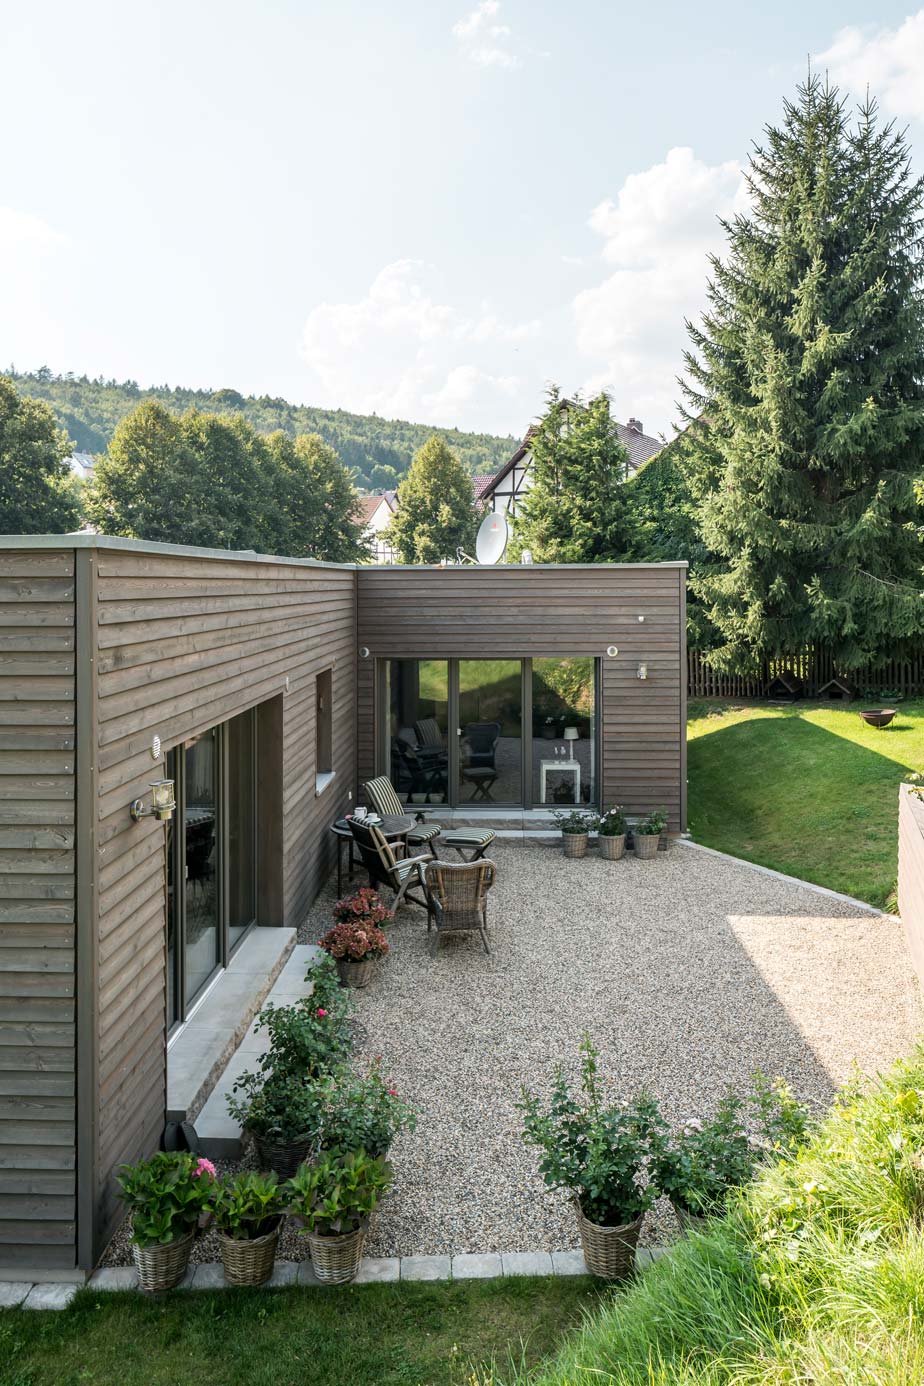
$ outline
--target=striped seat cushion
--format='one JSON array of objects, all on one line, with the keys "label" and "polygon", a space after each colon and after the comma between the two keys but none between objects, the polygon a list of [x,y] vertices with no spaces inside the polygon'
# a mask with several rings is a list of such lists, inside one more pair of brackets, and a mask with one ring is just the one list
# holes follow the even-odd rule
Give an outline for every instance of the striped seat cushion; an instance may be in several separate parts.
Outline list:
[{"label": "striped seat cushion", "polygon": [[495,831],[490,829],[481,830],[468,828],[464,829],[454,830],[443,835],[443,842],[451,846],[457,845],[476,846],[492,842],[496,835]]},{"label": "striped seat cushion", "polygon": [[408,833],[407,840],[409,844],[424,844],[429,842],[435,837],[439,835],[441,830],[439,824],[420,824]]}]

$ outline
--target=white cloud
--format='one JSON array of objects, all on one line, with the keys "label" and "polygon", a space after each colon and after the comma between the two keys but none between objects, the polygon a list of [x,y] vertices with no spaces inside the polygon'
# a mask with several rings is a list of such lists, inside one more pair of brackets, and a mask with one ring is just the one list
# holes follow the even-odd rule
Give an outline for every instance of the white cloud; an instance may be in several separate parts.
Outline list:
[{"label": "white cloud", "polygon": [[508,25],[498,22],[499,0],[481,0],[476,6],[453,26],[452,33],[461,51],[470,61],[480,66],[511,69],[520,66],[520,59],[512,47],[512,32]]},{"label": "white cloud", "polygon": [[746,207],[747,197],[741,170],[735,162],[707,166],[688,148],[673,148],[663,162],[627,178],[614,201],[608,198],[591,213],[589,225],[604,239],[602,258],[614,270],[601,283],[578,294],[572,303],[579,351],[596,363],[584,385],[587,392],[606,388],[612,393],[616,417],[640,417],[647,433],[668,432],[678,394],[675,377],[682,371],[682,353],[687,344],[683,320],[696,317],[704,308],[709,253],[722,249],[723,238],[718,220]]},{"label": "white cloud", "polygon": [[835,83],[846,88],[857,98],[863,98],[868,86],[871,96],[879,100],[885,113],[900,119],[924,119],[924,10],[919,10],[895,28],[872,29],[850,26],[839,31],[830,47],[813,59],[813,66],[828,72]]},{"label": "white cloud", "polygon": [[32,249],[46,249],[65,244],[68,238],[39,216],[0,205],[0,246],[3,250]]},{"label": "white cloud", "polygon": [[485,303],[469,309],[443,301],[435,286],[436,272],[419,260],[402,259],[383,268],[363,296],[352,302],[319,304],[308,314],[299,350],[333,405],[439,425],[517,431],[515,394],[522,382],[511,370],[511,355],[540,332],[539,322],[510,323],[503,320]]}]

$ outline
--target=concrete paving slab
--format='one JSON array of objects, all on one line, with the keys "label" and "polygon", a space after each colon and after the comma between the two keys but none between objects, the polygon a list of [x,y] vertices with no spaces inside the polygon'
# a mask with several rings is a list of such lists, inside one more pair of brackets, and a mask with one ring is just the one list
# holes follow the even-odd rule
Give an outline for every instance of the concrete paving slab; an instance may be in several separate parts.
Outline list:
[{"label": "concrete paving slab", "polygon": [[22,1308],[32,1310],[45,1310],[56,1311],[64,1309],[70,1304],[77,1292],[78,1286],[72,1283],[44,1283],[33,1285],[22,1302]]},{"label": "concrete paving slab", "polygon": [[447,1255],[441,1256],[406,1256],[401,1258],[400,1275],[400,1280],[429,1281],[447,1280],[451,1278],[451,1257]]},{"label": "concrete paving slab", "polygon": [[220,1263],[204,1263],[195,1267],[191,1289],[196,1290],[211,1290],[225,1288],[224,1266]]},{"label": "concrete paving slab", "polygon": [[503,1275],[508,1276],[546,1276],[554,1273],[551,1254],[547,1252],[534,1251],[505,1253],[502,1258],[503,1264]]},{"label": "concrete paving slab", "polygon": [[100,1269],[94,1272],[88,1283],[88,1288],[101,1291],[121,1291],[138,1289],[138,1273],[135,1266],[119,1266]]},{"label": "concrete paving slab", "polygon": [[583,1275],[588,1273],[583,1252],[579,1250],[552,1251],[551,1255],[553,1272],[557,1275]]},{"label": "concrete paving slab", "polygon": [[501,1254],[494,1253],[465,1253],[452,1256],[452,1279],[482,1279],[500,1277],[504,1274]]},{"label": "concrete paving slab", "polygon": [[297,1282],[299,1266],[295,1261],[276,1261],[273,1272],[267,1284],[269,1288],[275,1288],[293,1285]]},{"label": "concrete paving slab", "polygon": [[33,1287],[33,1282],[0,1282],[0,1308],[16,1307],[27,1297]]},{"label": "concrete paving slab", "polygon": [[401,1277],[401,1259],[396,1256],[386,1258],[363,1258],[354,1283],[360,1284],[371,1283],[386,1283],[397,1282]]}]

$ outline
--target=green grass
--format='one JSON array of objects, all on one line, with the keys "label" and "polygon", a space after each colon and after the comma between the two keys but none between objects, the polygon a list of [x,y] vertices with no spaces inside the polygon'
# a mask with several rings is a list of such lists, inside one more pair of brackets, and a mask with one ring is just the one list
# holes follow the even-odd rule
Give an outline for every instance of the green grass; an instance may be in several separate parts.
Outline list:
[{"label": "green grass", "polygon": [[551,1364],[511,1373],[485,1371],[473,1386],[663,1386],[919,1386],[924,1379],[924,1160],[924,1049],[865,1094],[848,1092],[797,1159],[770,1167],[744,1194],[726,1218],[685,1239],[624,1292],[604,1302],[582,1329],[570,1335]]},{"label": "green grass", "polygon": [[4,1386],[83,1386],[186,1386],[197,1381],[212,1386],[450,1386],[469,1386],[472,1363],[496,1358],[499,1366],[534,1364],[559,1344],[562,1333],[577,1322],[583,1309],[597,1306],[602,1291],[588,1277],[466,1282],[262,1291],[177,1292],[153,1303],[134,1293],[79,1294],[68,1310],[56,1314],[16,1310],[0,1311],[0,1383]]},{"label": "green grass", "polygon": [[689,824],[694,840],[884,907],[890,907],[897,874],[897,787],[910,770],[924,769],[924,700],[901,701],[893,725],[878,732],[858,717],[858,705],[800,704],[782,709],[739,703],[691,702],[688,726]]}]

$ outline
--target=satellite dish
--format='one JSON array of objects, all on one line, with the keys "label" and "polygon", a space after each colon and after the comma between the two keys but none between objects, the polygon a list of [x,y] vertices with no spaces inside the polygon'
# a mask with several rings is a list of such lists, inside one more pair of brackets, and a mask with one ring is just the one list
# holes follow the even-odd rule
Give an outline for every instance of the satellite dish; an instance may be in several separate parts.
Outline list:
[{"label": "satellite dish", "polygon": [[478,563],[484,565],[496,564],[502,559],[509,539],[509,532],[506,516],[502,513],[489,513],[481,523],[476,540],[476,555]]}]

